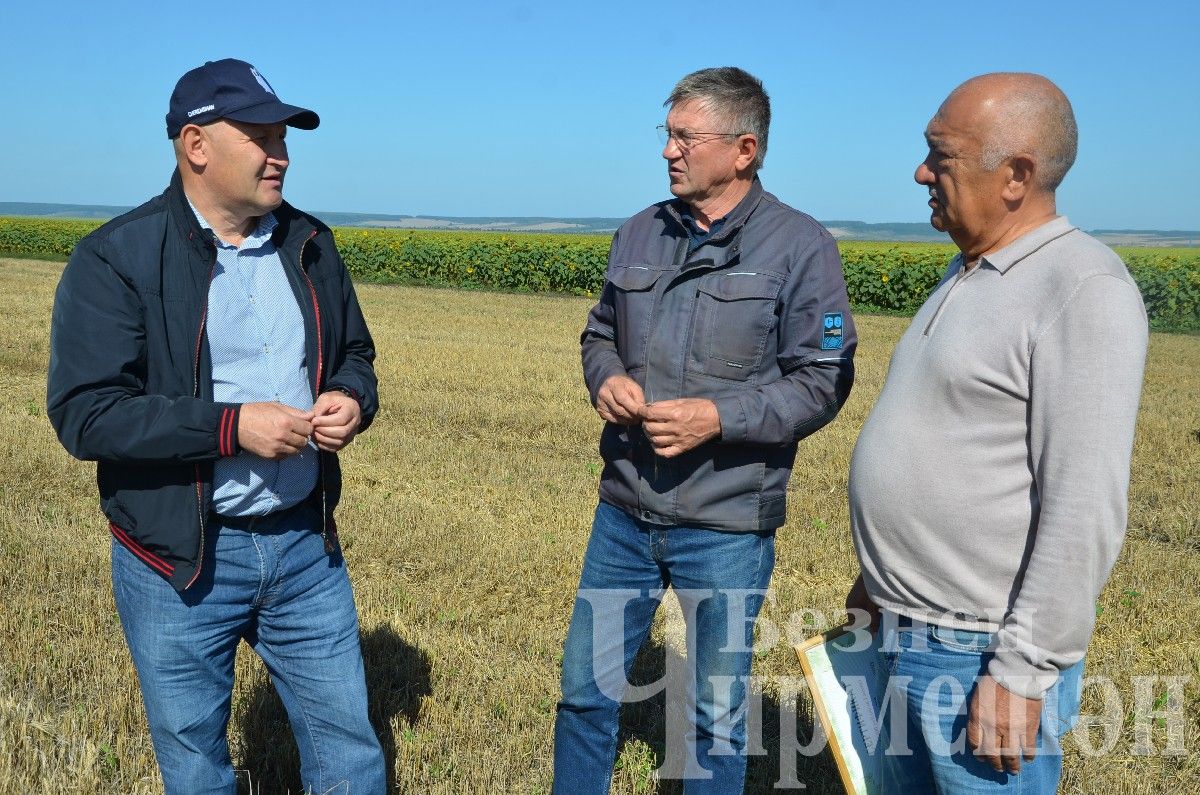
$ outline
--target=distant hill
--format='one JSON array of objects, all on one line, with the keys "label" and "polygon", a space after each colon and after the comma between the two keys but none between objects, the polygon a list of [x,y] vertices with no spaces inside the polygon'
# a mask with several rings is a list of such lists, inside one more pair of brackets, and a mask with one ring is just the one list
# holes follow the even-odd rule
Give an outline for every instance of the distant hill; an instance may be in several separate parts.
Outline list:
[{"label": "distant hill", "polygon": [[0,215],[92,220],[107,220],[128,211],[133,207],[95,205],[0,202]]},{"label": "distant hill", "polygon": [[1110,246],[1151,247],[1195,247],[1200,245],[1200,232],[1176,230],[1166,231],[1140,230],[1093,230],[1091,234]]},{"label": "distant hill", "polygon": [[[313,212],[316,216],[331,226],[343,226],[408,229],[508,231],[554,233],[610,233],[616,230],[625,218],[489,217],[445,217],[333,212]],[[40,203],[0,202],[0,216],[15,216],[94,220],[108,220],[133,208],[118,206]]]},{"label": "distant hill", "polygon": [[348,226],[405,229],[454,230],[600,234],[614,232],[625,219],[621,218],[565,218],[543,217],[455,217],[364,214],[333,212],[313,212],[330,226]]},{"label": "distant hill", "polygon": [[[332,212],[315,212],[316,216],[332,226],[405,229],[506,231],[516,232],[607,234],[616,230],[625,218],[491,217],[451,217]],[[871,223],[847,220],[821,221],[837,239],[855,241],[912,242],[949,242],[949,238],[925,223]],[[0,215],[97,220],[107,220],[132,208],[115,206],[37,203],[0,202]],[[1094,230],[1090,233],[1109,245],[1120,246],[1186,247],[1200,245],[1200,231],[1118,230]]]},{"label": "distant hill", "polygon": [[917,242],[950,242],[948,236],[935,230],[927,223],[869,223],[858,221],[840,220],[820,221],[835,238],[856,241]]}]

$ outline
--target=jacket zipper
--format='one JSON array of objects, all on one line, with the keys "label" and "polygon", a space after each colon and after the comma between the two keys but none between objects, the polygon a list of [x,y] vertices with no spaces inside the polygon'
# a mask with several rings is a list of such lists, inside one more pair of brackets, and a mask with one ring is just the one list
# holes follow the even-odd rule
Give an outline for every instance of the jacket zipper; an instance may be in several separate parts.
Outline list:
[{"label": "jacket zipper", "polygon": [[[214,257],[206,286],[201,319],[194,352],[193,373],[193,398],[199,398],[200,357],[203,337],[205,332],[206,325],[209,294],[217,263],[216,254],[214,250]],[[203,502],[202,477],[200,463],[194,464],[197,505],[200,533],[200,541],[195,572],[184,588],[191,587],[197,580],[203,567],[205,546],[206,526]]]},{"label": "jacket zipper", "polygon": [[[315,287],[308,275],[303,262],[303,253],[308,241],[318,234],[315,230],[302,242],[297,261],[302,275],[309,289],[313,307],[316,327],[317,359],[314,379],[314,399],[319,396],[323,370],[323,342],[321,328],[321,315]],[[325,475],[324,453],[318,449],[318,464],[321,495],[321,514],[322,536],[326,553],[331,555],[333,547],[328,531],[327,493]]]},{"label": "jacket zipper", "polygon": [[[651,319],[657,317],[663,294],[669,289],[673,280],[679,276],[691,253],[688,249],[689,242],[686,236],[677,244],[672,257],[672,274],[667,276],[660,276],[662,285],[656,282],[653,292],[650,315]],[[645,399],[648,404],[654,402],[653,386],[650,381],[649,352],[650,340],[653,336],[653,328],[647,334],[646,390]],[[647,446],[651,447],[652,470],[654,480],[657,484],[660,474],[660,458],[646,439]],[[643,486],[639,483],[638,506],[639,515],[643,515],[642,507],[643,502],[641,493]],[[661,462],[664,467],[673,468],[675,463],[669,460]],[[674,506],[674,513],[678,515],[677,501]]]}]

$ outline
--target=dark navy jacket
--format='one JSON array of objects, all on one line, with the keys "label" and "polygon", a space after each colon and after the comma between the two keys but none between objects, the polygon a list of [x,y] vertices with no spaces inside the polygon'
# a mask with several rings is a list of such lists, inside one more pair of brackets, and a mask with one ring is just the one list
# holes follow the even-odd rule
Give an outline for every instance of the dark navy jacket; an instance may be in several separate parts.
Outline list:
[{"label": "dark navy jacket", "polygon": [[678,199],[653,205],[627,221],[613,238],[604,288],[581,336],[583,367],[593,404],[603,382],[612,375],[628,375],[642,387],[647,402],[680,398],[708,398],[717,405],[722,435],[673,459],[657,457],[641,428],[606,423],[599,447],[605,463],[600,485],[600,498],[648,522],[746,532],[769,531],[784,524],[786,492],[799,441],[833,419],[851,391],[856,340],[836,241],[818,222],[775,199],[755,179],[748,193],[717,230],[692,251]]},{"label": "dark navy jacket", "polygon": [[[102,226],[77,244],[57,289],[53,313],[46,411],[64,447],[77,458],[96,461],[101,505],[115,538],[180,591],[194,583],[201,572],[211,503],[213,462],[219,457],[236,455],[239,405],[214,402],[205,324],[208,291],[216,263],[216,248],[189,207],[177,172],[165,193]],[[363,408],[362,431],[371,423],[378,406],[373,343],[329,227],[285,203],[273,212],[279,223],[272,237],[303,316],[306,336],[305,348],[313,395],[339,388],[354,396]],[[341,481],[337,455],[322,452],[319,484],[309,499],[321,513],[327,549],[333,551],[337,535],[332,515],[340,495]]]}]

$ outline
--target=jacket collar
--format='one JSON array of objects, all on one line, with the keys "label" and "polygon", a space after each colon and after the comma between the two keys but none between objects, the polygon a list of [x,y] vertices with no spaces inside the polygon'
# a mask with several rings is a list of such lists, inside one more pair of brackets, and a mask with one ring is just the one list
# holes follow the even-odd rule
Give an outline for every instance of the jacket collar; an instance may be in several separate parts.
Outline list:
[{"label": "jacket collar", "polygon": [[278,223],[272,235],[273,240],[277,249],[290,251],[299,249],[302,242],[316,234],[319,229],[313,218],[297,210],[285,201],[273,212]]},{"label": "jacket collar", "polygon": [[[725,221],[720,230],[706,240],[705,244],[718,243],[737,234],[753,212],[761,199],[764,192],[760,179],[755,176],[746,195],[725,217]],[[688,209],[681,199],[674,199],[666,203],[667,214],[674,220],[680,234],[688,236],[687,226],[682,218],[682,213]]]},{"label": "jacket collar", "polygon": [[209,255],[213,244],[193,212],[184,192],[180,173],[177,168],[172,175],[170,183],[164,195],[168,206],[169,223],[173,223],[177,231],[195,250],[203,255]]},{"label": "jacket collar", "polygon": [[[212,243],[209,235],[200,225],[184,193],[180,171],[175,169],[165,195],[171,220],[182,237],[188,241],[202,255],[211,256]],[[315,233],[317,229],[308,216],[298,211],[285,201],[273,213],[277,223],[271,238],[278,249],[298,248],[301,241]]]}]

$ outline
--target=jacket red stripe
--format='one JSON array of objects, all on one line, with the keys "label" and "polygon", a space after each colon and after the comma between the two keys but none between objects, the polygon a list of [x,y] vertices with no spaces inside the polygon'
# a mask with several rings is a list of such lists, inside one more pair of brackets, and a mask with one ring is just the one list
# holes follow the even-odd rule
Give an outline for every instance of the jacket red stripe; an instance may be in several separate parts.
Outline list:
[{"label": "jacket red stripe", "polygon": [[234,452],[233,436],[234,430],[234,420],[235,410],[228,408],[223,410],[220,423],[219,438],[219,454],[222,456],[232,456]]},{"label": "jacket red stripe", "polygon": [[[316,330],[317,354],[317,362],[314,393],[319,396],[323,371],[323,342],[321,330],[321,314],[315,287],[304,268],[303,263],[303,257],[301,254],[301,269],[310,292],[314,311]],[[317,236],[315,229],[309,236],[310,240]]]},{"label": "jacket red stripe", "polygon": [[175,571],[173,566],[144,548],[137,542],[124,530],[114,523],[110,521],[109,525],[110,531],[117,539],[124,546],[144,562],[165,576],[169,577]]}]

